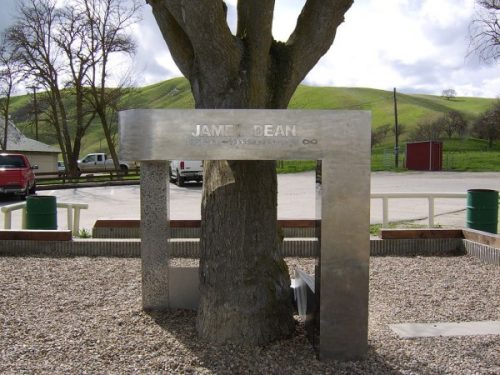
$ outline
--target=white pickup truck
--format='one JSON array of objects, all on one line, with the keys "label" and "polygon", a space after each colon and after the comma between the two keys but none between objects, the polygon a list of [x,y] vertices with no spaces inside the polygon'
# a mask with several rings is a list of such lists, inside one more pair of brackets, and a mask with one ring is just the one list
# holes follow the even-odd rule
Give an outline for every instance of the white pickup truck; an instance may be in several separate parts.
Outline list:
[{"label": "white pickup truck", "polygon": [[[82,160],[78,160],[78,167],[79,173],[91,172],[108,171],[116,169],[112,159],[107,157],[106,153],[91,153],[86,155]],[[130,167],[129,162],[120,161],[119,163],[121,171],[125,174],[127,174]]]},{"label": "white pickup truck", "polygon": [[203,178],[203,165],[202,161],[175,160],[171,160],[170,163],[169,173],[171,182],[175,181],[178,186],[184,186],[185,181],[191,181],[202,182]]}]

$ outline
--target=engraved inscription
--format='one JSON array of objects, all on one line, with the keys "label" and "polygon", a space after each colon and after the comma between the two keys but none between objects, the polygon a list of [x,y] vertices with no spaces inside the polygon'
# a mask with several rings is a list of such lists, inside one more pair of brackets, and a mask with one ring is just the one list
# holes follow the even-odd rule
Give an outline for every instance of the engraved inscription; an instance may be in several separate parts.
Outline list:
[{"label": "engraved inscription", "polygon": [[237,124],[197,124],[191,133],[187,143],[192,146],[224,146],[224,145],[236,147],[253,146],[262,146],[264,145],[274,147],[290,147],[298,145],[300,141],[296,125],[282,125],[264,124],[252,125],[246,128],[246,132],[242,132],[241,126]]},{"label": "engraved inscription", "polygon": [[211,137],[230,137],[234,136],[234,125],[196,125],[195,130],[192,134],[192,136],[197,137],[204,137],[202,136]]},{"label": "engraved inscription", "polygon": [[259,137],[263,136],[268,137],[296,137],[296,125],[254,125],[254,136]]},{"label": "engraved inscription", "polygon": [[[297,132],[296,125],[276,125],[267,124],[263,125],[253,125],[253,132],[252,136],[257,137],[297,137]],[[237,136],[235,129],[235,125],[211,125],[199,124],[195,126],[194,131],[190,134],[194,137],[233,137]]]}]

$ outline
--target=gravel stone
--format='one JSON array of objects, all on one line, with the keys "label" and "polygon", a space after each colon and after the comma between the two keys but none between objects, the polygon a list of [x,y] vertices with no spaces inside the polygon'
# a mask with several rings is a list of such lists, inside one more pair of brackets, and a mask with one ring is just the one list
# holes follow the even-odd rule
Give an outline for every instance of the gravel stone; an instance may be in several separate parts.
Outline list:
[{"label": "gravel stone", "polygon": [[[293,374],[500,374],[500,338],[496,335],[401,339],[388,328],[388,324],[408,322],[456,322],[490,320],[500,320],[500,267],[484,264],[472,257],[456,257],[372,257],[370,265],[370,289],[369,352],[365,360],[357,362],[318,361],[305,335],[303,322],[296,316],[296,331],[293,337],[261,347],[251,347],[231,345],[216,346],[197,337],[195,326],[195,312],[183,310],[147,314],[141,310],[140,259],[84,258],[0,257],[0,374]],[[288,258],[287,262],[292,272],[295,265],[313,273],[315,259]],[[196,265],[198,261],[174,259],[174,265]]]}]

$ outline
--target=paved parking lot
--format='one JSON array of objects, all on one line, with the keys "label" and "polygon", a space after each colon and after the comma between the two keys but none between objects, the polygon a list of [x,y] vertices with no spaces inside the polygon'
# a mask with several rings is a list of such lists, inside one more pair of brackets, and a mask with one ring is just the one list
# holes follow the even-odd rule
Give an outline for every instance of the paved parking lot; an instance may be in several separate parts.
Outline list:
[{"label": "paved parking lot", "polygon": [[[476,188],[500,190],[500,173],[417,172],[395,173],[372,173],[371,184],[371,193],[392,192],[443,192],[466,193],[467,190]],[[120,186],[118,187],[102,187],[44,191],[38,194],[56,195],[58,202],[80,202],[89,204],[89,209],[82,211],[80,227],[89,230],[93,227],[95,220],[101,218],[140,218],[139,186]],[[278,217],[283,219],[316,218],[316,186],[313,172],[295,174],[279,175]],[[171,219],[200,219],[201,185],[195,184],[180,188],[170,183]],[[436,200],[436,223],[446,226],[465,226],[465,199]],[[427,200],[406,199],[390,201],[390,220],[414,220],[427,217]],[[382,204],[380,200],[372,200],[371,209],[371,223],[378,223],[382,222]],[[66,215],[62,210],[58,216],[59,228],[66,228]],[[13,228],[20,228],[20,212],[13,214]],[[17,202],[11,199],[5,199],[0,202],[1,206]],[[1,214],[0,224],[3,229],[4,218]]]}]

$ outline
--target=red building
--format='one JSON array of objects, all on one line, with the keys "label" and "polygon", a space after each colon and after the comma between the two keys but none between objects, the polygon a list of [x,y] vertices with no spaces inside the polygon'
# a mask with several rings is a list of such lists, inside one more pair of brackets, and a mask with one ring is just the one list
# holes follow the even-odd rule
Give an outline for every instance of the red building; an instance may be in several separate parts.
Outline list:
[{"label": "red building", "polygon": [[442,142],[434,141],[426,141],[422,142],[414,142],[406,144],[406,168],[410,170],[414,170],[437,171],[442,170],[442,161],[443,147]]}]

